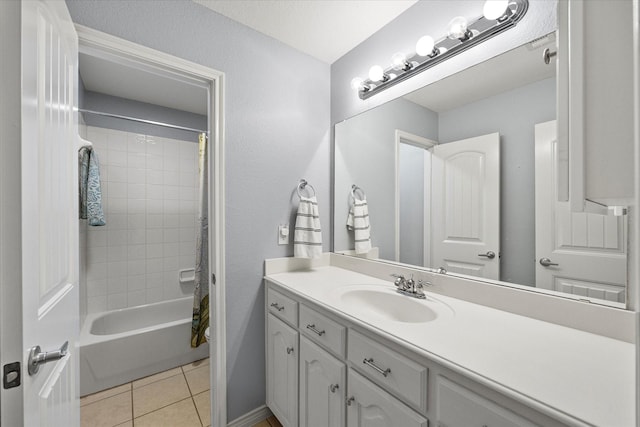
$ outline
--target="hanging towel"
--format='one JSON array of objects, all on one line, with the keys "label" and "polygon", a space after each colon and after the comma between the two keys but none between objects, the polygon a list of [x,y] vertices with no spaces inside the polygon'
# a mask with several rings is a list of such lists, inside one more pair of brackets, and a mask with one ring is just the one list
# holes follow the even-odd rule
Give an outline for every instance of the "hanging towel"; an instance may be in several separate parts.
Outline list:
[{"label": "hanging towel", "polygon": [[103,212],[100,179],[99,162],[97,154],[91,147],[82,147],[79,151],[79,193],[80,219],[88,219],[88,225],[93,226],[103,226],[106,224],[105,217]]},{"label": "hanging towel", "polygon": [[295,226],[294,237],[294,256],[298,258],[319,258],[322,254],[322,237],[317,198],[314,196],[309,198],[304,197],[300,197]]},{"label": "hanging towel", "polygon": [[361,200],[354,198],[354,202],[349,211],[347,221],[347,229],[350,231],[354,231],[355,249],[355,254],[363,254],[368,253],[371,249],[370,230],[370,226],[368,210],[366,199]]}]

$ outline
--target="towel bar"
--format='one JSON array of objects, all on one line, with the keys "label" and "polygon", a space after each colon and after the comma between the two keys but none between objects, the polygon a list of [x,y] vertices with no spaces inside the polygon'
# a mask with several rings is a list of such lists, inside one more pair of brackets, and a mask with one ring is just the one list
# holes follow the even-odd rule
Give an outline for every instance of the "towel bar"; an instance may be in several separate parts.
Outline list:
[{"label": "towel bar", "polygon": [[313,197],[317,194],[316,193],[315,188],[304,179],[301,179],[298,185],[297,189],[297,193],[300,198],[302,198],[301,190],[305,189],[308,186],[313,192],[314,193],[310,196]]}]

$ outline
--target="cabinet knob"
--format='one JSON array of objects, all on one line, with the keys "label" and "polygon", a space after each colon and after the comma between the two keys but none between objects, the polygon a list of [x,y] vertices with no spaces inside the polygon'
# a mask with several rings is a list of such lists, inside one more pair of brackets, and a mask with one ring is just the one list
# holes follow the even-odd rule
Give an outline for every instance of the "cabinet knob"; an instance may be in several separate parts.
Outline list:
[{"label": "cabinet knob", "polygon": [[355,397],[354,396],[350,396],[352,397],[349,397],[346,401],[347,406],[351,406],[351,404],[355,401]]},{"label": "cabinet knob", "polygon": [[287,354],[289,354],[293,353],[294,349],[293,347],[288,347],[286,348]]},{"label": "cabinet knob", "polygon": [[337,384],[331,384],[329,387],[330,391],[333,393],[334,393],[339,389],[339,385]]}]

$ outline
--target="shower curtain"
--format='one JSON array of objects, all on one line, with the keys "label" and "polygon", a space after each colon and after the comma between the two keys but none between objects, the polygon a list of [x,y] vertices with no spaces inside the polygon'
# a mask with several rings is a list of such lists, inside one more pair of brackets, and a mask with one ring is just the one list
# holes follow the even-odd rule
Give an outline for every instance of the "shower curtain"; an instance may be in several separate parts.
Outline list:
[{"label": "shower curtain", "polygon": [[208,148],[207,134],[201,133],[199,137],[198,159],[199,169],[199,179],[198,232],[196,243],[195,286],[192,324],[191,343],[191,347],[197,347],[201,344],[206,342],[205,333],[206,329],[209,325],[209,294],[208,247],[208,162],[207,158]]}]

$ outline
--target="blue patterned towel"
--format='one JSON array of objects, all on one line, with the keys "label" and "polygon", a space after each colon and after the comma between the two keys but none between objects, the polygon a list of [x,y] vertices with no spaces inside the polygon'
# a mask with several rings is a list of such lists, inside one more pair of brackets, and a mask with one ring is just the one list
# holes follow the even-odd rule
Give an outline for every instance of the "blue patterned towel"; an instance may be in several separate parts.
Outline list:
[{"label": "blue patterned towel", "polygon": [[104,226],[106,223],[102,207],[102,201],[100,181],[99,162],[96,151],[89,147],[82,147],[79,152],[79,191],[80,219],[88,219],[88,225],[93,226]]}]

